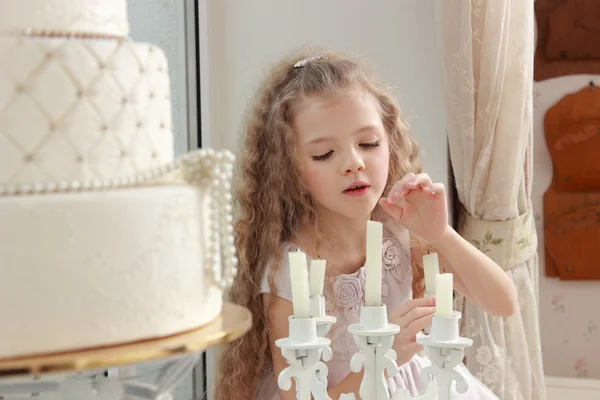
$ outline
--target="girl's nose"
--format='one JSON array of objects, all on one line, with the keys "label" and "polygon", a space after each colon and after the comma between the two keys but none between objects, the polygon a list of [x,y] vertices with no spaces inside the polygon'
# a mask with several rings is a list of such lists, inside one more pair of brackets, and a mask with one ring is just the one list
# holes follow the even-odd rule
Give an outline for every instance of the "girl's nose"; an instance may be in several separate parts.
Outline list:
[{"label": "girl's nose", "polygon": [[365,168],[364,160],[353,150],[347,157],[343,166],[343,173],[348,174],[356,172],[363,171]]}]

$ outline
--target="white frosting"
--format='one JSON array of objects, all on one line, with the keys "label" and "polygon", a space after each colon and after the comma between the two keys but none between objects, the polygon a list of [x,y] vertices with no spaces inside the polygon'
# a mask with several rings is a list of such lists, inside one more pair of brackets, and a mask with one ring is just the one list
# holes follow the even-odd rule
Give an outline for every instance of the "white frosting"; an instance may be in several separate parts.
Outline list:
[{"label": "white frosting", "polygon": [[21,38],[0,36],[0,185],[46,182],[107,180],[130,176],[169,163],[173,158],[173,137],[171,129],[170,85],[167,61],[161,49],[151,45],[119,40]]},{"label": "white frosting", "polygon": [[0,282],[0,357],[5,357],[44,352],[54,352],[78,348],[113,344],[174,334],[208,323],[221,313],[222,291],[210,283],[209,272],[202,266],[207,237],[205,233],[208,210],[202,188],[185,185],[173,185],[95,192],[29,196],[11,196],[0,198],[0,264],[2,271]]},{"label": "white frosting", "polygon": [[56,31],[72,33],[91,33],[105,35],[127,36],[129,32],[126,0],[1,0],[0,5],[0,32],[19,33],[29,30],[40,31]]}]

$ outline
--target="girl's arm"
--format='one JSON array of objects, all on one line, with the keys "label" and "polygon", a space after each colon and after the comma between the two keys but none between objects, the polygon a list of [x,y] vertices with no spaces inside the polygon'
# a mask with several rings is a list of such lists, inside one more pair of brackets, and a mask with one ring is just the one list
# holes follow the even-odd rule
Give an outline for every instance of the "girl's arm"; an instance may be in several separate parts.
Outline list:
[{"label": "girl's arm", "polygon": [[415,174],[409,173],[394,185],[386,199],[382,198],[379,203],[387,213],[416,235],[428,241],[438,252],[441,269],[454,274],[455,288],[487,313],[499,316],[511,316],[518,308],[516,289],[513,282],[497,264],[459,235],[448,223],[448,210],[444,185],[440,183],[433,183],[426,173]]},{"label": "girl's arm", "polygon": [[491,259],[458,234],[449,224],[443,235],[435,243],[431,243],[438,253],[441,270],[453,274],[456,290],[472,301],[479,307],[489,314],[506,317],[510,316],[518,309],[518,299],[515,285],[511,279],[507,276],[506,272]]},{"label": "girl's arm", "polygon": [[[285,299],[269,293],[262,294],[262,299],[266,315],[267,326],[274,371],[274,378],[276,382],[280,372],[289,365],[287,363],[281,354],[281,349],[274,344],[277,339],[288,337],[289,332],[288,317],[293,314],[293,308],[292,303]],[[358,374],[352,372],[338,384],[328,390],[329,396],[334,399],[338,399],[342,393],[354,393],[356,398],[359,398],[359,390],[362,379],[362,372]],[[296,400],[295,382],[292,379],[292,388],[288,391],[279,390],[279,396],[281,400]]]}]

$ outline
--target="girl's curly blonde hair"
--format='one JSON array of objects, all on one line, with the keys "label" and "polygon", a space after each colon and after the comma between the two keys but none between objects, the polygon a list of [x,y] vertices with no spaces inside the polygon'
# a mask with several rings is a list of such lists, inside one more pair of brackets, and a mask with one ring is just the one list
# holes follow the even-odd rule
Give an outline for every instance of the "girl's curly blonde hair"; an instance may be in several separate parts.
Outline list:
[{"label": "girl's curly blonde hair", "polygon": [[[418,145],[410,136],[399,107],[390,90],[377,81],[367,65],[348,55],[330,52],[303,51],[278,63],[261,86],[255,98],[245,128],[245,141],[239,157],[234,199],[236,211],[234,226],[239,262],[239,271],[230,292],[230,301],[250,309],[254,324],[248,333],[225,348],[221,358],[215,395],[217,400],[253,399],[260,379],[272,371],[271,359],[265,313],[261,299],[260,285],[267,266],[271,293],[277,293],[274,280],[281,264],[280,246],[298,232],[312,232],[317,238],[319,234],[316,202],[303,184],[295,159],[295,138],[291,125],[295,107],[307,96],[322,95],[342,95],[357,89],[366,90],[378,101],[384,126],[389,136],[390,158],[386,194],[394,183],[410,172],[421,173],[421,166],[418,160]],[[413,259],[412,264],[414,297],[421,297],[423,292],[423,272]],[[315,54],[325,56],[310,61],[299,67],[293,67],[297,62]],[[373,213],[373,219],[386,220],[383,212],[378,205]],[[411,236],[411,245],[426,246],[420,239]],[[394,221],[384,221],[389,225]]]}]

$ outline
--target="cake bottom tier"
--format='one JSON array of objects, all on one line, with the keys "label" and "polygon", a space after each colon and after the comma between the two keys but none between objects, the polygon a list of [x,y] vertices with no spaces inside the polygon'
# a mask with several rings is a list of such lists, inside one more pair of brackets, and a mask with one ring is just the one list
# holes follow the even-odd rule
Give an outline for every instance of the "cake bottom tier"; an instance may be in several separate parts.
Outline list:
[{"label": "cake bottom tier", "polygon": [[207,324],[219,316],[222,306],[222,291],[211,284],[203,265],[203,252],[206,247],[208,218],[207,196],[197,187],[182,185],[162,186],[93,192],[0,198],[0,358],[19,356],[117,344],[171,335]]}]

